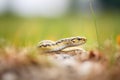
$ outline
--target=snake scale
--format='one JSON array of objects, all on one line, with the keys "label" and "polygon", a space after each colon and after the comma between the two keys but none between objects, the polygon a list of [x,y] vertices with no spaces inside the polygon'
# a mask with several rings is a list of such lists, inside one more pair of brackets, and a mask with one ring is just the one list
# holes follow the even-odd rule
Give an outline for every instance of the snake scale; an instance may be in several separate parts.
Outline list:
[{"label": "snake scale", "polygon": [[[84,37],[76,36],[78,37],[74,37],[64,38],[57,41],[45,40],[39,42],[37,46],[39,50],[41,50],[43,52],[47,53],[61,51],[64,49],[71,47],[73,47],[81,45],[85,43],[86,43],[87,39]],[[69,51],[69,50],[68,49],[68,51]]]}]

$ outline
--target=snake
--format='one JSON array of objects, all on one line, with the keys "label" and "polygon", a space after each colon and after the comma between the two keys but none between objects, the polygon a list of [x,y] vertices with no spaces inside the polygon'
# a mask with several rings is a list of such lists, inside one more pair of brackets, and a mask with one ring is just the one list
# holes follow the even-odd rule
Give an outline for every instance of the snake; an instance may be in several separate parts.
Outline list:
[{"label": "snake", "polygon": [[75,37],[64,38],[56,41],[48,40],[44,40],[39,42],[37,46],[38,49],[44,52],[48,53],[49,52],[53,52],[62,51],[64,49],[71,47],[79,46],[86,43],[87,39],[84,37],[77,36]]}]

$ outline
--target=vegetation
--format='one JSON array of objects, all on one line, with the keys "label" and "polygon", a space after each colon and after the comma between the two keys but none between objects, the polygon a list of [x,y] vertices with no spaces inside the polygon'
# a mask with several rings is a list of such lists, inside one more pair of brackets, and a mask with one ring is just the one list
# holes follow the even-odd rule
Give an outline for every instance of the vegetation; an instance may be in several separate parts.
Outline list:
[{"label": "vegetation", "polygon": [[[95,27],[94,22],[92,16],[88,17],[80,16],[75,16],[60,18],[53,19],[37,18],[22,18],[10,16],[5,16],[0,18],[0,36],[1,40],[6,40],[10,43],[14,44],[15,45],[21,46],[36,45],[38,41],[45,39],[50,39],[55,40],[66,37],[75,36],[85,36],[88,40],[87,45],[90,45],[91,47],[97,43],[97,36],[99,39],[101,45],[106,39],[113,39],[114,42],[115,40],[117,35],[119,35],[119,25],[120,27],[119,18],[120,20],[119,14],[109,12],[109,13],[99,15],[96,17],[97,21],[97,25],[95,29]],[[96,30],[97,28],[97,33],[96,35]]]},{"label": "vegetation", "polygon": [[[0,70],[0,80],[11,80],[38,80],[42,79],[47,80],[51,79],[56,80],[78,80],[82,79],[87,80],[100,80],[98,79],[105,80],[119,80],[120,78],[118,74],[120,74],[119,68],[120,64],[119,62],[120,56],[120,34],[119,30],[120,22],[119,24],[120,18],[120,14],[108,12],[104,14],[96,15],[95,20],[93,20],[94,13],[93,12],[93,16],[86,17],[82,15],[76,16],[70,15],[72,16],[68,16],[61,18],[55,18],[51,19],[45,18],[22,18],[10,15],[0,17]],[[89,55],[86,61],[86,62],[78,60],[77,67],[75,64],[71,67],[64,68],[60,66],[56,66],[54,61],[56,61],[57,60],[53,60],[48,56],[44,55],[40,55],[34,47],[36,47],[37,43],[41,40],[47,39],[52,40],[56,40],[67,37],[71,37],[72,36],[84,36],[88,39],[86,45],[83,47],[88,51]],[[86,75],[82,74],[82,76],[77,76],[84,72],[84,65],[89,67],[86,69],[91,71],[89,72],[92,72]],[[57,76],[62,76],[61,78]],[[96,22],[97,19],[97,24]],[[100,47],[99,49],[97,48]],[[85,63],[88,62],[87,64]],[[73,74],[70,73],[72,72]],[[12,75],[12,79],[11,78]]]}]

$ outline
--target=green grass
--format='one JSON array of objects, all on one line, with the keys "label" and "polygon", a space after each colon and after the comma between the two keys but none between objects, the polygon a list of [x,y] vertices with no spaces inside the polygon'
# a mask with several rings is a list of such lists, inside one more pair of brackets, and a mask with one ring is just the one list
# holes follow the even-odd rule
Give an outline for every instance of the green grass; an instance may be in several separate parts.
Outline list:
[{"label": "green grass", "polygon": [[56,40],[62,38],[74,36],[83,36],[87,37],[88,40],[87,43],[88,46],[92,46],[96,45],[97,41],[97,36],[99,39],[101,44],[107,39],[111,37],[114,39],[115,39],[115,36],[119,34],[119,29],[118,31],[120,25],[119,20],[120,22],[120,16],[118,13],[117,15],[113,13],[109,14],[107,13],[96,17],[97,21],[97,31],[98,33],[96,35],[96,29],[94,23],[93,18],[88,18],[81,16],[76,16],[72,17],[72,16],[61,18],[52,19],[36,18],[26,18],[28,19],[22,18],[11,16],[6,16],[0,17],[0,38],[3,38],[11,43],[11,44],[19,46],[24,46],[35,45],[39,42],[38,41],[46,39]]},{"label": "green grass", "polygon": [[98,28],[97,23],[97,21],[95,12],[93,8],[92,2],[90,2],[90,6],[89,4],[90,8],[90,9],[93,19],[95,28],[97,40],[98,48],[100,48],[101,47],[98,35],[99,35],[98,32],[97,26]]}]

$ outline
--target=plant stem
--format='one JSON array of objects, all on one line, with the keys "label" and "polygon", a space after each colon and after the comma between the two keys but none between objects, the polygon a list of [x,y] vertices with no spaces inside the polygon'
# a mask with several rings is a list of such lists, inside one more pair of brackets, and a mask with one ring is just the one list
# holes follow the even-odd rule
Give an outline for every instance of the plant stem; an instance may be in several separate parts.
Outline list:
[{"label": "plant stem", "polygon": [[90,8],[94,21],[95,28],[97,37],[98,47],[99,49],[100,47],[100,43],[98,35],[97,22],[95,13],[92,5],[92,1],[90,1]]}]

